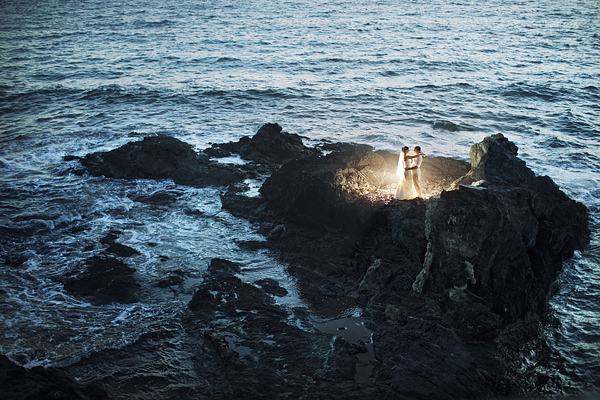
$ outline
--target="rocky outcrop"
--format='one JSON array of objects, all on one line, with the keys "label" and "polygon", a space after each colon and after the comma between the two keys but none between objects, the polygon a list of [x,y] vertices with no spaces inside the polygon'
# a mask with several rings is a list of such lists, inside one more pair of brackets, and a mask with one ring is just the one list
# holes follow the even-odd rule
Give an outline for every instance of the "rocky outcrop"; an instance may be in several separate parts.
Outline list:
[{"label": "rocky outcrop", "polygon": [[97,385],[91,385],[85,386],[78,383],[61,370],[52,368],[35,367],[31,369],[27,369],[17,365],[12,362],[4,355],[0,355],[0,391],[2,399],[7,400],[48,400],[61,399],[84,400],[100,400],[109,399],[107,392],[101,387]]},{"label": "rocky outcrop", "polygon": [[[87,155],[79,160],[88,173],[94,176],[104,176],[112,178],[133,180],[134,179],[171,179],[178,184],[197,187],[226,185],[243,180],[244,174],[238,169],[229,165],[210,162],[209,156],[195,152],[192,146],[177,139],[165,136],[156,136],[154,137],[146,137],[141,141],[131,142],[111,151],[92,153]],[[67,161],[78,157],[66,157]]]},{"label": "rocky outcrop", "polygon": [[[260,190],[263,199],[254,199],[248,211],[251,217],[262,222],[265,229],[271,229],[266,246],[283,251],[288,258],[291,253],[300,254],[297,262],[331,278],[334,264],[355,280],[362,274],[360,294],[367,297],[369,284],[373,283],[373,295],[387,289],[412,291],[436,299],[441,306],[454,310],[467,310],[461,304],[474,304],[490,313],[489,326],[481,325],[482,332],[500,326],[498,317],[507,324],[530,315],[543,313],[564,260],[572,256],[574,250],[582,248],[589,239],[586,207],[570,199],[547,177],[537,177],[517,156],[517,147],[500,134],[473,146],[471,150],[471,170],[428,201],[391,201],[386,189],[395,161],[393,155],[373,152],[368,146],[338,145],[333,152],[325,156],[293,160],[285,164],[267,179]],[[372,269],[373,259],[386,268],[379,268],[384,278]],[[477,186],[464,185],[460,182],[477,182]],[[311,255],[304,255],[304,248],[311,248]],[[462,169],[446,169],[446,175]],[[436,159],[426,159],[428,164],[435,164]],[[424,166],[424,180],[429,180]],[[386,282],[387,287],[375,281]]]},{"label": "rocky outcrop", "polygon": [[[164,136],[149,136],[140,141],[131,142],[111,151],[91,153],[83,157],[65,156],[66,161],[79,160],[83,168],[74,172],[81,173],[86,172],[94,176],[105,176],[111,178],[132,180],[137,179],[171,179],[178,184],[197,187],[214,186],[224,186],[239,183],[246,178],[259,178],[271,172],[287,161],[308,156],[316,156],[322,152],[318,149],[305,146],[300,136],[284,132],[278,124],[264,124],[252,138],[244,136],[238,142],[215,144],[200,153],[196,152],[191,145],[172,137]],[[239,166],[211,161],[211,157],[218,158],[227,157],[236,154],[253,163]],[[137,201],[162,203],[174,200],[171,192],[165,194],[136,198]]]},{"label": "rocky outcrop", "polygon": [[116,258],[108,256],[99,255],[88,258],[81,267],[74,271],[65,279],[64,284],[66,290],[74,294],[84,297],[89,298],[93,304],[108,304],[116,302],[121,303],[132,303],[138,301],[137,292],[140,286],[135,280],[133,276],[135,270]]},{"label": "rocky outcrop", "polygon": [[497,134],[485,138],[480,142],[473,145],[470,150],[469,154],[471,162],[471,168],[465,175],[453,183],[452,189],[457,189],[459,185],[467,185],[483,183],[502,185],[504,184],[519,187],[526,187],[535,190],[537,186],[536,176],[528,167],[527,169],[525,162],[517,157],[518,150],[517,146],[506,138],[501,134]]},{"label": "rocky outcrop", "polygon": [[[214,390],[210,398],[253,398],[289,395],[295,398],[425,398],[429,399],[486,398],[527,393],[527,385],[514,377],[520,373],[510,359],[537,330],[565,260],[589,241],[587,207],[568,198],[548,177],[538,177],[517,157],[518,147],[499,134],[472,146],[469,163],[442,157],[426,157],[422,165],[425,200],[396,201],[392,199],[398,155],[357,144],[325,143],[317,149],[306,148],[299,136],[287,134],[276,124],[267,124],[252,138],[242,138],[239,142],[214,145],[199,156],[189,147],[168,139],[166,149],[157,141],[146,139],[108,153],[90,155],[82,160],[83,165],[118,178],[170,178],[180,183],[195,185],[232,183],[222,195],[223,208],[254,223],[266,240],[239,244],[246,249],[269,249],[286,261],[290,271],[296,278],[301,296],[316,310],[338,302],[359,307],[372,334],[374,357],[369,363],[369,375],[356,380],[358,355],[365,352],[366,345],[328,337],[310,328],[310,319],[305,310],[283,310],[273,298],[285,295],[285,290],[270,279],[249,283],[239,278],[240,266],[227,260],[213,259],[204,281],[190,301],[185,326],[197,339],[198,374],[209,379]],[[103,291],[89,282],[112,271],[100,268],[106,259],[92,258],[82,272],[65,283],[86,296],[104,295]],[[239,177],[265,175],[259,196],[247,197]],[[234,153],[252,162],[223,169],[210,159]],[[121,267],[126,282],[135,290],[130,271]],[[193,166],[175,180],[185,159]],[[133,164],[144,173],[136,175],[125,164]],[[225,180],[224,171],[235,171]]]},{"label": "rocky outcrop", "polygon": [[538,181],[539,190],[534,191],[523,187],[481,187],[477,188],[462,186],[457,191],[443,192],[439,199],[428,204],[426,234],[428,247],[424,259],[428,264],[428,272],[424,272],[417,278],[413,287],[416,292],[434,294],[453,301],[482,304],[508,322],[513,322],[530,314],[541,314],[546,308],[550,296],[554,293],[553,286],[562,268],[562,262],[573,255],[574,249],[581,249],[587,240],[587,214],[584,206],[569,199],[545,178]]},{"label": "rocky outcrop", "polygon": [[204,153],[214,157],[225,157],[234,154],[240,155],[244,159],[260,164],[275,164],[279,165],[291,160],[319,154],[318,149],[306,147],[303,143],[302,139],[299,135],[287,133],[282,131],[282,127],[277,124],[264,124],[253,137],[244,136],[237,142],[217,144],[213,144],[210,148],[205,149]]},{"label": "rocky outcrop", "polygon": [[325,232],[336,232],[353,233],[367,225],[374,210],[382,205],[382,201],[374,200],[361,196],[366,192],[376,192],[378,186],[375,178],[378,171],[387,172],[389,168],[384,158],[372,152],[372,148],[368,146],[348,146],[342,150],[334,152],[326,156],[295,160],[288,162],[270,176],[261,187],[260,192],[270,208],[291,222]]},{"label": "rocky outcrop", "polygon": [[[373,370],[372,379],[379,395],[391,389],[392,396],[441,399],[452,397],[469,398],[511,394],[519,391],[508,377],[506,351],[496,348],[508,327],[523,327],[522,339],[535,330],[530,326],[544,316],[564,261],[589,241],[587,207],[570,199],[547,177],[537,177],[517,156],[517,147],[501,135],[494,135],[471,148],[471,169],[466,168],[456,160],[426,158],[423,167],[423,180],[440,191],[428,200],[392,201],[384,177],[395,166],[396,156],[374,152],[366,146],[338,145],[329,155],[295,160],[286,163],[267,179],[260,190],[262,197],[248,200],[236,193],[225,193],[223,206],[258,223],[268,239],[263,245],[280,252],[300,282],[310,282],[312,296],[354,296],[374,332],[375,351],[380,362]],[[320,382],[331,396],[341,389],[334,382],[341,372],[333,366],[348,355],[333,351],[329,356],[332,368],[323,373],[329,383]],[[434,184],[429,182],[428,172],[437,173]],[[364,388],[354,393],[357,397],[365,395]]]},{"label": "rocky outcrop", "polygon": [[427,251],[424,258],[424,268],[412,286],[415,291],[438,295],[456,302],[475,303],[483,306],[509,323],[532,314],[542,314],[546,308],[549,298],[554,292],[553,287],[562,268],[562,262],[571,257],[575,249],[582,249],[589,240],[588,214],[585,206],[570,199],[547,177],[537,177],[517,156],[517,147],[501,135],[496,135],[471,148],[472,169],[461,181],[476,179],[478,186],[458,186],[458,190],[443,192],[439,199],[429,202],[426,218]]}]

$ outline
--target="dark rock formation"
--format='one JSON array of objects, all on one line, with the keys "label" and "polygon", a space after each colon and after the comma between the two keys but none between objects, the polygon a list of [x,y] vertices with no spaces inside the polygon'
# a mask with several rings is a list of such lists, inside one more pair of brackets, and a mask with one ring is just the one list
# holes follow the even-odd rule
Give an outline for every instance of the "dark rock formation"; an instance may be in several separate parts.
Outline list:
[{"label": "dark rock formation", "polygon": [[85,297],[90,298],[93,304],[108,304],[116,302],[123,303],[132,303],[138,301],[137,296],[137,291],[140,287],[132,275],[136,270],[128,266],[116,258],[104,256],[94,256],[87,259],[82,266],[81,270],[73,271],[66,279],[64,283],[66,290],[74,294]]},{"label": "dark rock formation", "polygon": [[252,138],[244,136],[237,142],[232,143],[214,144],[209,148],[205,149],[204,152],[209,155],[215,157],[223,157],[230,156],[232,153],[240,155],[243,159],[249,160],[261,164],[280,164],[296,158],[301,158],[317,154],[320,152],[313,148],[309,148],[304,145],[302,139],[299,135],[283,132],[281,127],[277,124],[264,124]]},{"label": "dark rock formation", "polygon": [[374,153],[369,146],[349,146],[343,151],[335,152],[323,157],[294,160],[285,164],[268,178],[260,189],[261,194],[268,203],[270,208],[290,221],[312,228],[326,232],[330,231],[355,232],[369,223],[369,219],[375,209],[381,206],[381,202],[375,202],[368,198],[360,196],[363,191],[374,191],[377,187],[371,176],[377,175],[363,173],[362,169],[372,167],[385,172],[389,169],[384,158]]},{"label": "dark rock formation", "polygon": [[[141,141],[127,143],[121,147],[107,152],[100,152],[89,154],[79,160],[91,175],[123,179],[170,179],[179,184],[198,187],[227,185],[242,179],[244,175],[240,170],[230,165],[215,163],[211,163],[208,156],[194,151],[191,145],[171,137],[160,136],[156,137],[146,137]],[[66,160],[74,158],[69,156]]]},{"label": "dark rock formation", "polygon": [[[470,149],[471,163],[440,157],[426,157],[422,163],[424,193],[434,195],[424,200],[398,201],[392,199],[398,155],[361,145],[329,143],[316,150],[305,147],[299,136],[287,134],[277,124],[267,124],[252,138],[242,138],[239,142],[214,145],[199,156],[189,146],[168,138],[148,138],[107,153],[94,153],[81,160],[91,173],[129,179],[137,178],[170,179],[185,185],[232,184],[222,195],[223,208],[254,223],[267,240],[240,243],[246,249],[269,248],[287,262],[302,295],[315,310],[337,303],[360,307],[373,335],[374,359],[370,375],[357,380],[357,355],[365,352],[366,344],[349,343],[311,330],[309,316],[301,310],[284,311],[271,296],[284,296],[286,291],[270,279],[248,284],[238,277],[240,266],[227,260],[213,259],[205,278],[190,302],[185,327],[198,338],[197,358],[199,375],[211,381],[210,398],[271,398],[284,395],[295,398],[367,398],[414,399],[488,398],[529,393],[514,363],[521,344],[538,331],[534,328],[544,316],[564,261],[589,242],[587,207],[568,198],[548,177],[537,177],[517,156],[517,147],[500,134],[485,139]],[[133,270],[111,258],[94,257],[88,260],[85,270],[65,282],[67,289],[102,302],[134,300],[137,286],[131,275]],[[246,176],[256,177],[267,173],[258,197],[247,197],[239,181]],[[252,163],[236,167],[210,162],[209,157],[223,157],[235,152]],[[103,242],[114,246],[117,232],[111,232]],[[161,288],[177,284],[177,278],[160,281]]]},{"label": "dark rock formation", "polygon": [[53,368],[49,368],[35,367],[29,370],[12,363],[6,356],[0,354],[0,397],[5,400],[53,400],[58,399],[81,400],[100,400],[109,398],[107,392],[101,387],[97,385],[91,385],[85,386],[78,383],[61,370]]},{"label": "dark rock formation", "polygon": [[[380,362],[374,369],[372,377],[377,394],[390,393],[399,398],[469,398],[514,394],[520,391],[508,377],[506,351],[497,347],[506,328],[520,326],[532,333],[528,326],[543,317],[564,261],[589,241],[587,208],[569,198],[547,177],[537,177],[517,156],[517,147],[501,135],[496,135],[471,148],[471,170],[457,160],[426,158],[422,166],[424,182],[440,194],[427,200],[393,201],[385,190],[398,157],[355,145],[334,145],[331,154],[289,161],[267,179],[260,190],[262,197],[250,199],[233,192],[223,195],[224,207],[257,223],[268,239],[264,245],[279,252],[290,265],[290,271],[315,292],[325,296],[355,296],[374,332],[376,354]],[[328,357],[331,367],[322,374],[320,398],[335,398],[335,393],[342,393],[341,384],[355,397],[365,396],[365,387],[350,390],[340,373],[347,354],[334,350]]]},{"label": "dark rock formation", "polygon": [[485,304],[490,311],[500,316],[508,323],[532,314],[540,315],[546,308],[564,261],[572,256],[575,249],[581,249],[589,241],[588,214],[585,206],[570,199],[547,177],[537,177],[517,156],[517,147],[499,134],[473,146],[471,152],[473,169],[461,181],[478,179],[479,187],[460,186],[458,190],[442,193],[439,200],[431,201],[427,210],[425,235],[428,240],[428,248],[424,258],[423,269],[413,287],[418,293],[424,288],[426,292],[461,302]]},{"label": "dark rock formation", "polygon": [[309,332],[287,322],[288,313],[276,305],[272,298],[261,288],[241,281],[235,274],[240,266],[228,260],[214,259],[209,267],[207,276],[189,303],[190,315],[185,321],[186,329],[198,338],[197,367],[200,376],[212,377],[211,384],[213,392],[208,395],[212,399],[224,399],[241,398],[245,399],[276,398],[285,394],[291,398],[302,398],[329,350],[331,338],[325,335]]}]

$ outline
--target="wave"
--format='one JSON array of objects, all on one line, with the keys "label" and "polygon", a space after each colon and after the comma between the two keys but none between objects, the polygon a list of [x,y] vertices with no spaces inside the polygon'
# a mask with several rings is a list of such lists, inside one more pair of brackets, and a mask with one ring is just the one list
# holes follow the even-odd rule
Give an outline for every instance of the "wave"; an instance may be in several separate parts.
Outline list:
[{"label": "wave", "polygon": [[304,90],[288,89],[281,90],[271,89],[258,89],[236,90],[209,90],[199,90],[192,95],[201,98],[223,99],[230,100],[234,99],[249,100],[258,100],[281,99],[309,99],[313,97]]},{"label": "wave", "polygon": [[569,89],[565,88],[556,89],[548,85],[532,84],[524,82],[510,83],[504,87],[497,89],[497,94],[504,97],[523,99],[531,98],[532,99],[538,99],[550,102],[554,102],[566,100],[570,100],[577,97],[576,93]]},{"label": "wave", "polygon": [[133,22],[133,25],[139,28],[161,28],[174,25],[176,24],[175,22],[167,19],[166,19],[159,21],[155,21],[137,20]]},{"label": "wave", "polygon": [[433,84],[416,85],[412,87],[412,89],[419,90],[429,90],[445,92],[455,90],[456,88],[461,89],[474,89],[478,90],[478,87],[472,84],[464,82],[456,82],[458,83],[453,83],[437,85]]},{"label": "wave", "polygon": [[389,63],[394,64],[400,64],[405,68],[409,68],[415,67],[422,70],[435,71],[443,71],[464,72],[468,72],[479,71],[486,66],[483,64],[475,64],[470,61],[445,61],[437,60],[433,61],[421,59],[403,58],[389,60]]},{"label": "wave", "polygon": [[[8,91],[0,92],[0,110],[4,115],[13,114],[21,114],[25,115],[31,113],[32,106],[38,105],[46,109],[50,107],[57,109],[66,104],[71,108],[73,104],[93,110],[99,107],[121,105],[125,104],[129,107],[135,104],[146,105],[159,103],[167,108],[170,103],[175,106],[188,105],[192,99],[203,100],[207,99],[232,101],[239,100],[252,100],[311,99],[310,89],[297,89],[293,88],[279,89],[266,88],[262,89],[247,89],[227,90],[200,88],[193,90],[177,90],[169,88],[152,88],[141,85],[135,85],[127,87],[115,84],[111,84],[89,89],[71,88],[58,85],[22,92],[11,93]],[[49,114],[45,113],[36,117],[39,122],[46,122],[56,119],[58,114],[62,118],[75,118],[81,116],[83,111],[75,113],[54,112]]]},{"label": "wave", "polygon": [[220,57],[214,62],[219,63],[225,63],[236,62],[240,62],[241,60],[241,59],[233,57]]}]

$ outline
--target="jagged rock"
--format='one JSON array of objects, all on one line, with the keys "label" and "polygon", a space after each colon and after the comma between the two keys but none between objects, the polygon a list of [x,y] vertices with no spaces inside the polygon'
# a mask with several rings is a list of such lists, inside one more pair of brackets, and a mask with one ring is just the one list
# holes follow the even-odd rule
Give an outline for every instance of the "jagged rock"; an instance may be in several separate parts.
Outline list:
[{"label": "jagged rock", "polygon": [[[427,200],[394,201],[386,190],[382,169],[394,170],[398,157],[358,145],[338,144],[323,148],[333,153],[289,161],[267,179],[260,190],[262,196],[247,203],[237,202],[239,194],[224,195],[224,206],[259,223],[267,238],[265,245],[277,250],[290,265],[289,271],[315,293],[340,296],[352,294],[363,309],[375,336],[375,351],[380,362],[372,373],[377,395],[404,398],[472,398],[510,395],[518,392],[517,383],[505,379],[509,365],[497,347],[507,327],[543,316],[563,262],[589,241],[587,207],[570,199],[547,177],[537,177],[517,156],[517,147],[501,135],[495,135],[473,146],[470,153],[472,164],[435,157],[426,157],[422,165],[424,183],[441,193]],[[334,398],[342,389],[331,381],[342,379],[350,397],[359,397],[366,392],[353,387],[343,378],[347,357],[336,349],[327,359],[331,366],[319,380],[321,390],[313,388],[311,393],[320,398]]]},{"label": "jagged rock", "polygon": [[568,198],[548,177],[537,177],[516,155],[518,148],[500,134],[473,146],[471,151],[473,168],[466,176],[485,179],[483,187],[460,186],[458,190],[443,192],[439,200],[431,201],[428,206],[426,234],[429,246],[426,256],[431,258],[429,276],[423,290],[445,297],[452,295],[455,302],[465,298],[460,292],[467,292],[486,304],[493,313],[502,316],[508,323],[531,314],[542,314],[546,308],[564,261],[573,255],[574,250],[583,248],[589,240],[588,213],[585,206]]},{"label": "jagged rock", "polygon": [[362,229],[366,225],[375,209],[381,206],[381,203],[360,195],[366,192],[375,192],[378,184],[360,171],[373,163],[373,159],[379,158],[374,163],[387,166],[384,159],[373,153],[371,146],[349,146],[343,151],[337,151],[322,157],[294,160],[286,163],[266,180],[260,190],[269,207],[287,219],[297,224],[326,232],[342,232],[353,233]]},{"label": "jagged rock", "polygon": [[478,186],[486,183],[505,184],[517,186],[523,186],[535,189],[537,184],[535,174],[526,166],[525,162],[517,157],[518,149],[516,145],[499,133],[485,138],[479,143],[474,144],[471,148],[469,153],[471,162],[471,169],[461,178],[454,182],[451,189],[455,190],[460,185],[470,185],[478,181]]},{"label": "jagged rock", "polygon": [[187,331],[197,337],[199,343],[197,369],[202,376],[219,376],[217,383],[223,387],[223,391],[231,394],[224,398],[276,398],[280,396],[303,398],[329,349],[331,339],[326,335],[301,329],[292,323],[288,323],[289,315],[285,310],[277,306],[274,301],[263,289],[244,282],[234,275],[239,272],[240,265],[227,260],[213,259],[207,271],[207,275],[188,305],[190,313],[184,320]]},{"label": "jagged rock", "polygon": [[165,136],[158,136],[154,137],[145,137],[142,141],[130,142],[114,150],[89,154],[79,160],[91,175],[123,179],[171,179],[176,183],[184,185],[200,187],[209,186],[223,186],[242,180],[244,176],[240,169],[230,165],[215,163],[211,163],[207,155],[196,153],[191,145],[174,138]]},{"label": "jagged rock", "polygon": [[262,164],[281,164],[290,160],[318,154],[318,150],[306,147],[303,143],[302,139],[299,135],[283,132],[281,127],[277,124],[264,124],[252,138],[245,136],[241,138],[238,142],[219,144],[214,144],[209,148],[204,150],[205,153],[214,157],[224,157],[229,156],[233,153],[240,155],[243,159],[250,160]]},{"label": "jagged rock", "polygon": [[54,368],[35,367],[31,369],[27,369],[17,365],[12,362],[4,355],[0,355],[0,391],[2,399],[7,400],[50,400],[59,399],[82,400],[96,400],[109,399],[106,390],[99,385],[83,385],[77,382],[69,376],[64,371]]},{"label": "jagged rock", "polygon": [[66,290],[77,295],[90,298],[93,304],[108,304],[116,302],[123,303],[132,303],[138,301],[137,296],[137,292],[140,287],[132,275],[136,270],[128,266],[116,258],[104,256],[94,256],[85,260],[81,270],[73,271],[66,279],[64,283]]}]

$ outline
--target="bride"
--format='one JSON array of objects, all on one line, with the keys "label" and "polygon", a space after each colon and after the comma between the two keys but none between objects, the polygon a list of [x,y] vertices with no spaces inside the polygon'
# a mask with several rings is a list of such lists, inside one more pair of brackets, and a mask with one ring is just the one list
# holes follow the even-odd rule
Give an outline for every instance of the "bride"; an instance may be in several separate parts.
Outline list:
[{"label": "bride", "polygon": [[400,200],[409,200],[417,197],[417,193],[414,187],[412,174],[414,168],[412,164],[417,155],[409,155],[409,147],[404,146],[399,157],[397,172],[397,176],[401,176],[395,192],[394,198]]}]

